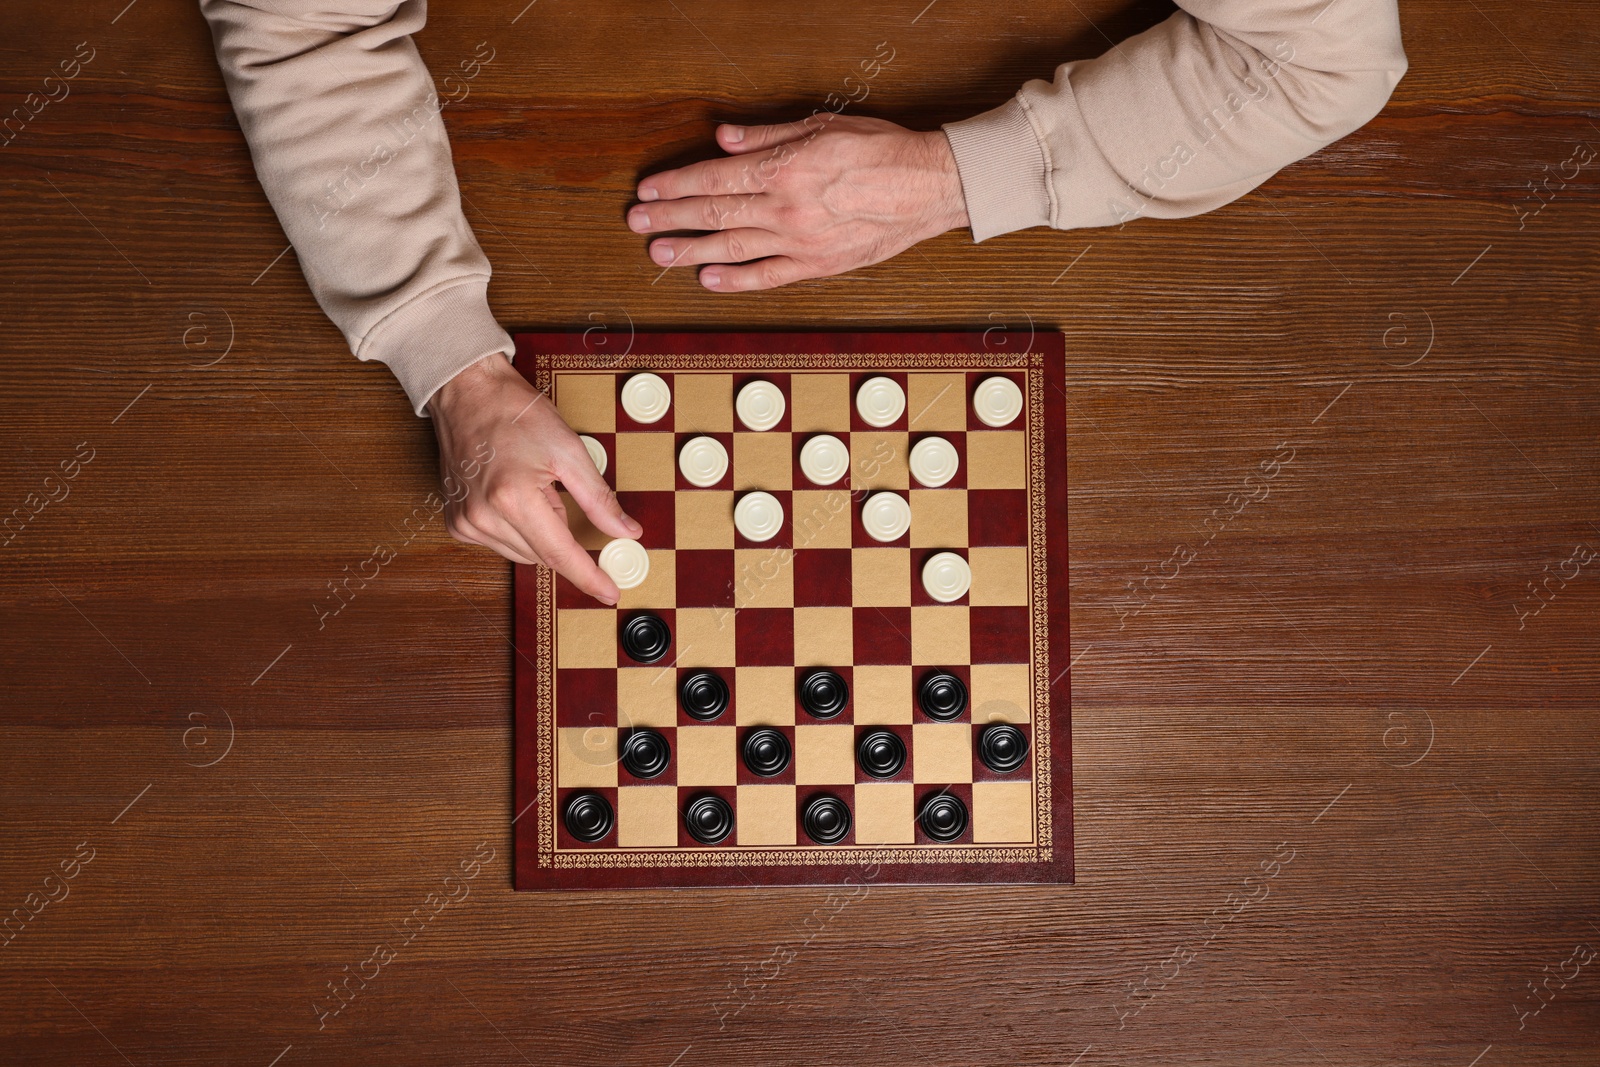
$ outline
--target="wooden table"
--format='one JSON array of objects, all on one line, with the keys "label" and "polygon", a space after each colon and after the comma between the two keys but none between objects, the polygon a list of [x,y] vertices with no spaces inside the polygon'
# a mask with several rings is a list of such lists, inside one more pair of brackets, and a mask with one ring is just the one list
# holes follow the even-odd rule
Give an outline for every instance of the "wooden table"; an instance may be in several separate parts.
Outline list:
[{"label": "wooden table", "polygon": [[[491,298],[507,326],[549,328],[991,328],[1065,331],[1068,357],[1078,884],[1001,890],[871,887],[847,900],[819,890],[533,895],[510,892],[509,566],[426,523],[435,447],[384,368],[355,363],[313,302],[256,181],[193,3],[12,5],[1,81],[7,110],[87,41],[83,74],[0,153],[7,509],[56,494],[3,549],[4,741],[0,746],[0,905],[14,916],[0,951],[0,1061],[35,1064],[1156,1064],[1592,1064],[1600,1031],[1596,746],[1599,736],[1600,531],[1596,163],[1562,185],[1575,145],[1600,146],[1596,21],[1584,0],[1404,4],[1411,72],[1372,124],[1212,216],[1089,232],[1017,234],[976,247],[954,233],[876,268],[767,295],[714,298],[681,273],[661,279],[620,219],[635,178],[665,163],[705,157],[714,120],[802,114],[886,40],[898,55],[861,110],[925,127],[1000,103],[1019,83],[1164,17],[1161,5],[814,4],[439,3],[420,46],[439,78],[486,40],[496,56],[447,114],[469,217],[497,270]],[[398,557],[320,631],[313,605],[382,543]]]}]

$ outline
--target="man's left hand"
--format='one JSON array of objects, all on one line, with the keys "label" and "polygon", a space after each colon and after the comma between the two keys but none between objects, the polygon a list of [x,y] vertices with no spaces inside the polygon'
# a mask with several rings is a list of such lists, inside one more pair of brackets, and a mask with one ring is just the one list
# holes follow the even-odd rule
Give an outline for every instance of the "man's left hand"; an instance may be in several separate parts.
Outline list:
[{"label": "man's left hand", "polygon": [[923,240],[968,224],[963,193],[953,154],[943,131],[915,132],[884,120],[823,114],[801,123],[772,126],[719,126],[716,140],[730,156],[656,174],[641,181],[636,192],[641,203],[630,210],[627,223],[635,232],[706,231],[706,236],[660,238],[649,245],[650,257],[661,267],[701,265],[700,284],[718,293],[769,289],[806,279],[826,277],[886,260]]}]

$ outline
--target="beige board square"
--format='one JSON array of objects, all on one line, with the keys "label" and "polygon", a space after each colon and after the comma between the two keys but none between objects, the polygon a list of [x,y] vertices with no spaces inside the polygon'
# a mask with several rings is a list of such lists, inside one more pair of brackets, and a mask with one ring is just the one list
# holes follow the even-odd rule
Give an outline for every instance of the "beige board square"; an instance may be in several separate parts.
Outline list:
[{"label": "beige board square", "polygon": [[595,550],[603,548],[612,538],[596,528],[569,493],[562,491],[558,494],[566,510],[569,529],[581,548]]},{"label": "beige board square", "polygon": [[616,829],[618,847],[676,847],[678,822],[677,791],[676,786],[623,786],[618,788]]},{"label": "beige board square", "polygon": [[908,378],[907,387],[908,426],[914,431],[961,431],[967,428],[967,398],[964,374],[911,373]]},{"label": "beige board square", "polygon": [[795,673],[791,667],[736,667],[734,674],[735,721],[738,726],[759,725],[791,725],[795,723]]},{"label": "beige board square", "polygon": [[858,548],[852,550],[852,584],[855,606],[908,606],[911,602],[910,585],[911,554],[909,549],[893,548]]},{"label": "beige board square", "polygon": [[734,613],[731,608],[678,608],[675,614],[677,629],[677,667],[732,667],[735,662],[735,632]]},{"label": "beige board square", "polygon": [[664,432],[640,432],[636,433],[620,433],[615,437],[616,457],[615,481],[618,491],[672,491],[675,485],[676,459],[673,434]]},{"label": "beige board square", "polygon": [[614,727],[574,727],[557,729],[557,786],[561,788],[611,787],[617,785],[618,734]]},{"label": "beige board square", "polygon": [[733,433],[732,468],[735,491],[753,490],[776,491],[789,490],[792,486],[793,457],[791,453],[792,434],[775,431],[761,432],[737,432]]},{"label": "beige board square", "polygon": [[971,666],[971,701],[973,723],[981,724],[992,722],[1028,723],[1031,719],[1029,665],[1024,663],[1014,664],[975,664]]},{"label": "beige board square", "polygon": [[867,725],[911,724],[913,715],[912,668],[908,665],[856,665],[853,669],[853,717],[855,723]]},{"label": "beige board square", "polygon": [[794,431],[803,433],[820,432],[839,433],[849,431],[851,403],[848,374],[832,373],[794,373],[790,380],[791,424]]},{"label": "beige board square", "polygon": [[962,665],[970,663],[970,630],[969,609],[964,605],[912,607],[911,612],[911,640],[913,665]]},{"label": "beige board square", "polygon": [[557,408],[569,426],[578,433],[613,433],[616,426],[617,388],[615,375],[608,373],[590,374],[562,373],[555,376],[554,389]]},{"label": "beige board square", "polygon": [[732,431],[734,424],[733,384],[732,374],[687,373],[679,372],[674,377],[675,430],[684,433],[712,433]]},{"label": "beige board square", "polygon": [[675,572],[676,554],[674,550],[646,550],[650,563],[648,575],[643,583],[630,589],[620,590],[619,609],[654,608],[670,608],[676,605],[676,576]]},{"label": "beige board square", "polygon": [[855,781],[854,726],[847,724],[812,725],[802,724],[795,727],[795,776],[797,785],[851,785]]},{"label": "beige board square", "polygon": [[959,548],[967,546],[969,538],[967,492],[959,489],[910,489],[909,500],[912,518],[909,534],[912,548]]},{"label": "beige board square", "polygon": [[731,549],[735,544],[733,518],[734,494],[730,491],[708,490],[679,491],[675,495],[675,543],[678,549]]},{"label": "beige board square", "polygon": [[622,727],[670,727],[676,725],[677,717],[676,670],[670,666],[657,666],[621,668],[617,671],[618,725]]},{"label": "beige board square", "polygon": [[788,608],[794,605],[794,577],[793,550],[785,547],[768,547],[756,549],[739,549],[735,551],[734,574],[734,602],[736,609],[753,608]]},{"label": "beige board square", "polygon": [[854,788],[855,812],[855,839],[858,844],[912,843],[914,839],[914,785],[909,782],[859,783]]},{"label": "beige board square", "polygon": [[792,496],[794,544],[796,548],[850,548],[852,543],[851,495],[843,488],[821,490],[795,490]]},{"label": "beige board square", "polygon": [[852,490],[875,489],[908,489],[910,482],[907,432],[855,432],[850,435],[851,464],[850,481]]},{"label": "beige board square", "polygon": [[753,785],[736,787],[736,827],[737,843],[742,846],[755,845],[792,845],[796,843],[797,827],[796,786],[791,785]]},{"label": "beige board square", "polygon": [[973,431],[967,435],[967,485],[973,489],[1021,489],[1026,487],[1027,466],[1024,433],[1020,431],[996,431]]},{"label": "beige board square", "polygon": [[972,782],[972,728],[967,722],[952,723],[918,723],[913,725],[913,740],[911,748],[912,775],[914,782],[944,784]]},{"label": "beige board square", "polygon": [[681,786],[733,786],[737,780],[736,728],[732,726],[691,725],[679,728],[676,732],[677,784]]},{"label": "beige board square", "polygon": [[975,782],[972,787],[973,802],[972,819],[974,843],[1031,842],[1034,836],[1035,818],[1032,783],[1026,780],[1019,781]]},{"label": "beige board square", "polygon": [[557,664],[559,668],[614,668],[618,666],[618,612],[614,609],[557,609]]},{"label": "beige board square", "polygon": [[1028,571],[1027,548],[1023,546],[1010,547],[973,547],[968,550],[968,559],[972,577],[969,595],[970,603],[976,605],[1024,605],[1028,603]]},{"label": "beige board square", "polygon": [[823,666],[836,667],[851,663],[854,655],[853,636],[853,610],[848,607],[805,607],[794,609],[794,633],[795,665],[800,666]]}]

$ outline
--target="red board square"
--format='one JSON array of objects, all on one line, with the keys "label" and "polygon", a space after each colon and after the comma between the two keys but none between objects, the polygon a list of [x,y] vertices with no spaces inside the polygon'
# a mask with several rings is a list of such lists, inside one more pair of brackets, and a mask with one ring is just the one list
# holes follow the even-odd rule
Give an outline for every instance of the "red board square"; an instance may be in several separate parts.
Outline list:
[{"label": "red board square", "polygon": [[[946,484],[935,488],[956,489],[964,489],[967,485],[968,454],[966,444],[966,433],[961,431],[930,431],[912,433],[909,438],[909,448],[913,452],[917,444],[928,438],[942,438],[949,442],[956,450],[959,460],[957,471],[953,478]],[[926,488],[912,476],[910,485],[912,489]]]},{"label": "red board square", "polygon": [[[914,822],[915,842],[920,845],[935,844],[947,846],[972,843],[973,837],[972,812],[972,791],[969,783],[926,786],[919,784],[916,791],[914,813],[916,817]],[[967,812],[967,825],[962,835],[946,842],[941,842],[927,835],[922,828],[920,817],[924,807],[932,799],[942,794],[949,794],[961,801]]]},{"label": "red board square", "polygon": [[[877,782],[908,782],[913,780],[913,731],[909,725],[857,725],[854,735],[855,780],[857,784]],[[905,748],[906,760],[898,772],[890,778],[879,778],[868,774],[862,769],[859,754],[859,747],[864,736],[874,732],[887,731],[898,736]]]},{"label": "red board square", "polygon": [[705,786],[689,787],[679,786],[677,799],[679,847],[697,849],[725,847],[735,845],[737,838],[737,829],[730,829],[729,835],[716,845],[707,845],[693,838],[688,832],[684,823],[683,814],[693,800],[701,796],[712,795],[722,798],[734,811],[735,828],[737,823],[737,789],[732,786]]},{"label": "red board square", "polygon": [[967,504],[970,546],[1020,546],[1028,544],[1028,516],[1024,490],[969,490]]},{"label": "red board square", "polygon": [[735,640],[736,662],[744,666],[788,666],[794,663],[793,640],[793,608],[744,608],[735,614]]},{"label": "red board square", "polygon": [[[916,669],[913,680],[913,717],[915,722],[923,723],[946,722],[971,722],[972,712],[970,667],[966,665],[920,667]],[[962,714],[954,719],[946,720],[937,720],[925,714],[922,710],[917,694],[924,679],[930,675],[938,673],[952,674],[960,678],[968,693],[968,703]]]},{"label": "red board square", "polygon": [[[999,429],[1020,430],[1026,426],[1027,406],[1027,385],[1025,372],[1019,371],[1010,372],[994,371],[969,371],[966,376],[967,416],[969,431],[986,431]],[[1024,399],[1023,410],[1012,423],[1004,427],[989,427],[977,417],[973,400],[979,383],[991,377],[1005,377],[1010,379],[1022,390]]]},{"label": "red board square", "polygon": [[639,539],[640,544],[647,549],[673,549],[676,545],[675,524],[676,510],[674,493],[669,491],[636,491],[621,492],[617,494],[619,503],[625,512],[637,520],[643,527],[643,532]]},{"label": "red board square", "polygon": [[734,601],[735,553],[730,549],[707,549],[703,550],[679,550],[675,553],[677,600],[678,607],[733,607]]},{"label": "red board square", "polygon": [[930,558],[943,552],[951,552],[967,560],[968,554],[965,548],[953,547],[951,548],[930,548],[913,550],[911,561],[911,602],[913,606],[934,606],[943,603],[954,605],[968,605],[970,601],[970,590],[954,601],[942,602],[934,599],[927,591],[922,579],[923,569]]},{"label": "red board square", "polygon": [[790,393],[790,375],[786,373],[775,373],[762,372],[733,375],[733,394],[730,398],[730,402],[735,408],[734,420],[736,429],[742,432],[750,430],[738,417],[736,404],[739,391],[747,384],[753,381],[764,380],[776,386],[783,395],[785,404],[783,416],[768,432],[790,432],[792,424],[792,405]]},{"label": "red board square", "polygon": [[854,608],[853,616],[854,664],[911,664],[911,611],[909,607],[884,607]]},{"label": "red board square", "polygon": [[616,406],[615,419],[617,431],[673,431],[676,411],[676,391],[673,373],[653,371],[664,380],[671,391],[673,399],[666,413],[656,422],[648,424],[639,423],[629,417],[621,401],[622,390],[625,383],[632,375],[628,373],[620,373],[616,375]]},{"label": "red board square", "polygon": [[620,757],[628,737],[639,728],[625,728],[618,731],[618,746],[617,773],[619,786],[642,785],[672,785],[676,784],[677,753],[676,729],[671,727],[659,728],[650,728],[665,737],[671,752],[671,757],[666,768],[655,777],[646,779],[638,778],[631,774]]},{"label": "red board square", "polygon": [[[675,486],[678,491],[723,490],[733,490],[732,456],[733,452],[733,433],[676,433],[675,437],[674,452],[674,472]],[[728,465],[721,480],[710,486],[696,486],[685,478],[678,464],[678,457],[685,443],[695,438],[704,436],[714,439],[722,444],[729,458]]]},{"label": "red board square", "polygon": [[[563,788],[557,790],[554,819],[557,830],[557,847],[561,849],[613,849],[617,847],[616,826],[616,815],[618,802],[617,791],[614,787],[596,788]],[[603,797],[610,806],[613,814],[613,823],[609,832],[601,839],[591,842],[579,841],[568,833],[563,816],[566,804],[572,796],[581,793],[596,793]]]},{"label": "red board square", "polygon": [[[796,841],[802,845],[810,845],[818,847],[828,847],[854,845],[855,814],[854,793],[853,786],[847,785],[801,786],[797,791],[796,821],[797,829]],[[843,838],[828,845],[819,845],[806,835],[804,827],[803,814],[807,805],[814,797],[829,795],[843,802],[850,813],[850,828]]]},{"label": "red board square", "polygon": [[882,427],[872,427],[861,418],[856,406],[856,397],[861,384],[874,377],[885,377],[897,382],[904,394],[907,387],[908,375],[904,372],[880,371],[855,371],[850,376],[850,430],[854,432],[881,432],[904,431],[908,429],[909,412],[903,410],[899,418],[892,424]]},{"label": "red board square", "polygon": [[[561,574],[552,574],[556,587],[556,604],[559,609],[576,609],[603,607],[602,603],[579,589]],[[598,558],[598,551],[591,551],[587,553],[593,560]]]},{"label": "red board square", "polygon": [[979,741],[982,731],[993,723],[988,722],[974,723],[972,729],[972,769],[974,781],[999,781],[1026,780],[1030,778],[1033,765],[1033,735],[1031,723],[1025,721],[1011,722],[1027,739],[1029,747],[1024,762],[1011,772],[1002,773],[991,770],[979,757]]},{"label": "red board square", "polygon": [[558,669],[556,673],[556,688],[557,726],[570,728],[587,727],[616,727],[618,722],[617,670],[604,668],[594,669]]},{"label": "red board square", "polygon": [[1029,628],[1028,609],[1023,606],[974,606],[969,609],[971,662],[976,663],[1029,663]]},{"label": "red board square", "polygon": [[[738,753],[737,758],[737,784],[742,785],[784,784],[792,786],[795,782],[795,766],[794,751],[795,739],[793,726],[741,727],[737,732]],[[789,743],[791,756],[788,765],[779,774],[769,777],[764,777],[753,772],[745,763],[743,756],[743,746],[748,735],[756,729],[775,729],[784,734]]]},{"label": "red board square", "polygon": [[797,607],[838,606],[852,606],[852,553],[850,549],[801,549],[795,551],[793,558],[794,576],[794,602]]},{"label": "red board square", "polygon": [[[735,548],[793,548],[793,512],[792,490],[761,490],[767,492],[777,500],[783,511],[783,522],[777,534],[767,540],[758,542],[749,540],[735,526]],[[735,499],[735,510],[738,506],[738,502],[749,493],[738,493]]]}]

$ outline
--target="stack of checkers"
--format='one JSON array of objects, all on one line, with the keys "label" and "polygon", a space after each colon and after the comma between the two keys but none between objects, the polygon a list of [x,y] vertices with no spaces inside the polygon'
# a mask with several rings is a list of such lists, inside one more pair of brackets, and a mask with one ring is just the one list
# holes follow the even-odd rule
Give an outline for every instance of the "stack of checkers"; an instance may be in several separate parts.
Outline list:
[{"label": "stack of checkers", "polygon": [[624,590],[617,608],[604,608],[558,577],[555,608],[555,782],[559,847],[632,849],[1033,842],[1035,831],[1031,702],[1027,473],[1022,375],[931,371],[885,373],[808,371],[778,374],[565,372],[555,376],[555,401],[644,533],[639,542],[608,542],[568,503],[576,535]]}]

